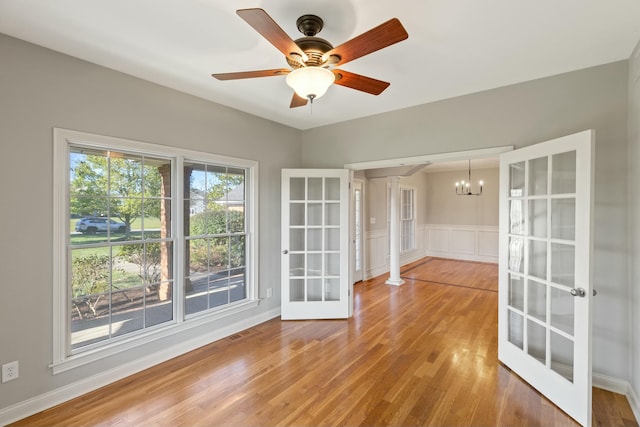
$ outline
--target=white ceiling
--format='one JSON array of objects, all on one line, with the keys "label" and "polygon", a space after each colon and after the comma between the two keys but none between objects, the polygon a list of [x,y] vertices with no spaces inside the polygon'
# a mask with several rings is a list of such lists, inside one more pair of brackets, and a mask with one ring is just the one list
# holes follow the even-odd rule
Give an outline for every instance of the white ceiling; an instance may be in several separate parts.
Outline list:
[{"label": "white ceiling", "polygon": [[[229,1],[225,0],[0,0],[0,32],[206,99],[300,129],[306,129],[393,110],[629,58],[640,37],[640,1],[634,0],[314,0]],[[335,85],[310,108],[289,109],[292,93],[282,76],[232,81],[216,81],[210,74],[287,67],[284,56],[234,13],[235,9],[261,7],[294,39],[301,36],[295,26],[296,19],[303,14],[317,14],[324,19],[325,27],[319,35],[336,46],[394,17],[400,18],[410,37],[406,40],[344,65],[344,70],[391,82],[391,86],[378,97]]]}]

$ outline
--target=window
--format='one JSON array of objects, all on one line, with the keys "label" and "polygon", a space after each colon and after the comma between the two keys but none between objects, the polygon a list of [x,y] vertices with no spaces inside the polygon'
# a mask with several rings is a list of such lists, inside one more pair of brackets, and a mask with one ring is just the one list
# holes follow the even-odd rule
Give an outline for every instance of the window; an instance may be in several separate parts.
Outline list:
[{"label": "window", "polygon": [[189,194],[185,194],[185,207],[191,214],[184,219],[185,229],[185,270],[187,274],[184,284],[186,296],[185,313],[190,315],[235,302],[246,298],[246,260],[245,187],[245,170],[226,166],[187,162],[184,167],[185,177],[189,182]]},{"label": "window", "polygon": [[74,351],[174,320],[173,281],[173,252],[174,242],[171,231],[171,179],[172,159],[121,152],[77,145],[69,145],[69,180],[68,184],[70,221],[75,223],[68,236],[70,275],[70,348]]},{"label": "window", "polygon": [[414,198],[415,194],[415,189],[411,188],[401,188],[400,191],[401,198],[400,219],[401,224],[400,231],[400,238],[401,242],[400,247],[401,252],[403,252],[415,249],[415,202]]},{"label": "window", "polygon": [[255,288],[254,219],[257,163],[249,161],[64,130],[55,129],[54,258],[54,374],[162,336],[166,336],[257,305]]},{"label": "window", "polygon": [[[415,188],[411,187],[400,186],[400,195],[399,199],[400,207],[400,253],[416,249],[415,243],[416,225],[415,217],[416,213],[415,192]],[[390,241],[391,193],[391,186],[387,185],[387,241],[388,255],[390,250]]]}]

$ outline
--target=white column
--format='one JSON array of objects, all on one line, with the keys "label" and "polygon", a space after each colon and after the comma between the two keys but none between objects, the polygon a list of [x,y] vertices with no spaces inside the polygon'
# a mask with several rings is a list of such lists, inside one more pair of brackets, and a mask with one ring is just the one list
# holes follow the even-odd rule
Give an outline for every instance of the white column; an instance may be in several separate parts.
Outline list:
[{"label": "white column", "polygon": [[389,278],[385,283],[389,285],[399,286],[405,283],[400,276],[400,209],[399,196],[400,191],[399,182],[400,178],[396,176],[390,177],[389,178],[391,186],[390,189],[390,240],[390,274]]}]

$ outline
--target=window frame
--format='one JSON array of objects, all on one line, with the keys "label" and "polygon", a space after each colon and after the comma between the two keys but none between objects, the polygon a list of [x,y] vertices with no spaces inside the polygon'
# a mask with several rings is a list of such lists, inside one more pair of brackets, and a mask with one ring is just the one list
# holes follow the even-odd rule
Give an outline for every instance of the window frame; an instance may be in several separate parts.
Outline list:
[{"label": "window frame", "polygon": [[[416,232],[417,226],[416,221],[417,205],[416,201],[417,193],[416,187],[400,185],[400,193],[399,197],[400,209],[400,252],[402,254],[416,250]],[[404,204],[403,196],[405,192],[409,192],[411,196],[410,210],[411,214],[411,218],[403,218]],[[404,224],[411,221],[412,227],[410,239],[412,244],[411,247],[403,249],[404,244],[407,238],[408,237],[404,231]]]},{"label": "window frame", "polygon": [[[258,161],[231,157],[167,146],[58,128],[54,128],[53,133],[53,301],[53,358],[50,367],[54,375],[163,338],[178,334],[193,328],[208,324],[212,324],[222,318],[252,309],[259,304],[257,279],[258,275]],[[171,233],[174,244],[173,272],[174,319],[164,326],[154,327],[107,341],[98,347],[71,351],[70,318],[71,298],[68,280],[71,269],[71,260],[68,256],[68,238],[70,231],[69,210],[69,158],[71,145],[91,148],[110,149],[171,159],[172,166]],[[222,306],[195,317],[186,318],[184,311],[185,297],[184,286],[184,232],[183,228],[184,178],[184,161],[193,159],[246,170],[245,187],[245,212],[247,244],[246,257],[246,298],[237,302]]]},{"label": "window frame", "polygon": [[[400,250],[400,254],[401,256],[411,252],[417,250],[417,187],[399,184],[399,195],[398,199],[399,209],[399,216]],[[403,205],[403,200],[402,196],[404,191],[410,191],[412,194],[412,206],[411,208],[412,218],[410,219],[413,223],[412,238],[413,246],[408,249],[402,249],[403,241],[405,239],[403,223],[405,221],[402,217]],[[391,245],[390,240],[390,233],[391,221],[390,217],[391,203],[391,184],[387,183],[386,199],[387,215],[387,237],[386,241],[387,247],[386,259],[390,259],[390,249]]]},{"label": "window frame", "polygon": [[[186,249],[189,245],[185,242],[203,239],[211,239],[225,235],[230,238],[236,236],[244,235],[246,244],[248,244],[249,228],[247,224],[247,214],[244,215],[245,222],[244,227],[244,231],[240,233],[228,230],[224,233],[213,235],[195,235],[184,233],[180,236],[183,247],[183,252],[184,256],[179,260],[184,267],[185,271],[181,279],[183,285],[190,276],[186,269],[185,263]],[[242,169],[234,165],[215,163],[198,158],[190,158],[186,157],[182,160],[190,164],[197,164],[207,167],[223,167],[227,169]],[[185,320],[190,320],[196,317],[204,315],[213,311],[219,310],[234,304],[234,302],[227,305],[223,305],[196,312],[187,313],[186,292],[185,293],[185,302],[182,307],[185,311],[183,315]],[[249,203],[246,190],[243,203],[243,206],[246,212]],[[247,188],[247,180],[249,173],[245,167],[245,172],[243,184]],[[184,193],[181,200],[184,203],[193,200]],[[245,286],[247,294],[243,300],[249,299],[249,287]],[[245,278],[248,274],[249,266],[245,264]],[[181,224],[185,224],[185,219],[182,217]],[[230,266],[227,268],[232,271],[233,267]],[[180,174],[184,178],[185,174]]]}]

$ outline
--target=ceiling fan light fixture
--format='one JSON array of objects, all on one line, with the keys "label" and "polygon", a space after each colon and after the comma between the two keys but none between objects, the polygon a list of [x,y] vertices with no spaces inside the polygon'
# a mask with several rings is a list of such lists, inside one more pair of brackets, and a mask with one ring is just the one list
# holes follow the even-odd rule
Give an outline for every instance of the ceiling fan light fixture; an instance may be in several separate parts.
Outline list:
[{"label": "ceiling fan light fixture", "polygon": [[335,76],[333,72],[325,68],[313,66],[309,66],[297,69],[288,74],[286,78],[286,82],[296,93],[299,96],[306,99],[317,99],[324,95],[329,87],[335,80]]}]

